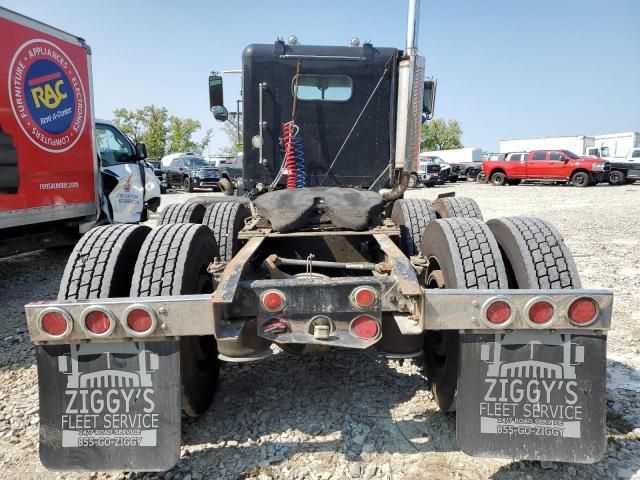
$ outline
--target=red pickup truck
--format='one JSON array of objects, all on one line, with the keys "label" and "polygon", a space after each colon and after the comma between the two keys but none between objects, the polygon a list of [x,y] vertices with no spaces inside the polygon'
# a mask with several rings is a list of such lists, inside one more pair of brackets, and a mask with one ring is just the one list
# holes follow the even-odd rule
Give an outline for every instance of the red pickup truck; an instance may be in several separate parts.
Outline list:
[{"label": "red pickup truck", "polygon": [[515,185],[524,180],[551,181],[570,181],[574,186],[584,187],[606,181],[610,164],[597,157],[591,157],[583,158],[567,150],[535,150],[528,153],[506,155],[505,160],[483,162],[483,170],[489,180],[495,185],[502,185],[506,184]]}]

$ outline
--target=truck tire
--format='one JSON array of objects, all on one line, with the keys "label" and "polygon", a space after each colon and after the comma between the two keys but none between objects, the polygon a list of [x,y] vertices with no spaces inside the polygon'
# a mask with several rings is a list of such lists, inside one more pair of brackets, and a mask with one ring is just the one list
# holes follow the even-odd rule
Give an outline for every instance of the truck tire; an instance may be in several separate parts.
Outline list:
[{"label": "truck tire", "polygon": [[[508,284],[506,269],[497,243],[490,229],[481,220],[470,218],[448,218],[430,222],[424,233],[421,246],[423,255],[430,260],[425,283],[426,288],[494,289],[507,288]],[[427,331],[424,335],[424,347],[425,373],[430,380],[433,396],[440,409],[444,411],[453,411],[455,407],[459,359],[459,336],[457,331]]]},{"label": "truck tire", "polygon": [[221,178],[218,183],[218,186],[221,192],[226,196],[233,196],[234,192],[234,188],[233,185],[229,179],[225,178]]},{"label": "truck tire", "polygon": [[244,226],[245,219],[250,216],[250,211],[245,204],[237,202],[217,202],[209,205],[206,209],[202,223],[210,228],[214,236],[218,246],[220,259],[224,262],[229,262],[240,248],[240,242],[237,237],[238,233]]},{"label": "truck tire", "polygon": [[193,186],[191,180],[189,176],[185,176],[183,180],[183,185],[182,185],[185,191],[190,193],[194,191]]},{"label": "truck tire", "polygon": [[438,218],[447,218],[458,217],[483,219],[481,211],[477,203],[473,199],[464,197],[446,197],[436,199],[432,204]]},{"label": "truck tire", "polygon": [[58,300],[83,300],[96,298],[119,297],[128,297],[136,258],[144,241],[151,229],[144,225],[114,224],[93,228],[83,236],[75,246],[66,264],[58,293]]},{"label": "truck tire", "polygon": [[479,183],[486,184],[488,181],[486,173],[483,171],[479,171],[475,178],[475,179],[477,183]]},{"label": "truck tire", "polygon": [[161,225],[179,223],[191,223],[198,224],[202,223],[206,208],[204,205],[193,202],[188,202],[184,203],[177,203],[169,205],[163,210],[157,222],[157,225]]},{"label": "truck tire", "polygon": [[616,170],[612,170],[609,175],[609,178],[608,183],[611,185],[617,186],[618,185],[622,185],[626,183],[626,177],[624,173],[624,172]]},{"label": "truck tire", "polygon": [[571,178],[571,182],[574,186],[579,187],[585,187],[589,186],[589,177],[588,173],[583,171],[579,171],[579,172],[574,173]]},{"label": "truck tire", "polygon": [[408,184],[408,188],[417,188],[419,184],[419,179],[417,175],[418,174],[411,174],[409,180]]},{"label": "truck tire", "polygon": [[420,254],[420,247],[422,235],[429,222],[437,218],[436,213],[430,201],[425,199],[400,199],[394,203],[391,216],[392,221],[401,228],[401,249],[408,257]]},{"label": "truck tire", "polygon": [[[208,293],[213,291],[212,279],[207,272],[207,267],[218,254],[216,242],[211,232],[206,226],[186,223],[159,225],[148,235],[138,255],[131,284],[130,295],[138,297]],[[217,383],[219,370],[218,355],[215,338],[211,336],[180,337],[180,365],[182,409],[187,416],[196,417],[203,413],[211,404]],[[190,321],[186,318],[182,321]]]},{"label": "truck tire", "polygon": [[579,276],[574,260],[558,231],[549,223],[541,219],[529,217],[509,217],[489,220],[487,223],[498,243],[506,266],[510,288],[553,289],[576,289],[581,287]]},{"label": "truck tire", "polygon": [[506,181],[506,175],[502,172],[496,172],[492,174],[490,179],[492,184],[495,186],[501,186],[505,185]]}]

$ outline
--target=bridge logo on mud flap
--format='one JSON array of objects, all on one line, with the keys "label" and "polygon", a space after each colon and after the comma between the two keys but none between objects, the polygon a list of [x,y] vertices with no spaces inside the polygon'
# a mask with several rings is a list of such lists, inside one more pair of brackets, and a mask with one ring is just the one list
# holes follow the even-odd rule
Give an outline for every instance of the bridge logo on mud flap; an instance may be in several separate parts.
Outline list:
[{"label": "bridge logo on mud flap", "polygon": [[[158,415],[155,411],[155,394],[153,386],[153,378],[158,369],[158,355],[145,349],[142,343],[120,343],[116,344],[72,344],[70,353],[58,357],[58,370],[67,376],[66,387],[64,391],[65,407],[61,417],[62,447],[99,446],[155,446],[157,442]],[[103,369],[95,370],[95,362],[83,363],[82,359],[100,354],[105,364]],[[117,369],[118,357],[128,357],[128,364],[137,364],[133,369],[126,371]],[[90,371],[82,372],[82,366],[93,366]]]},{"label": "bridge logo on mud flap", "polygon": [[457,434],[459,446],[466,452],[475,455],[501,456],[514,458],[565,461],[592,461],[600,456],[606,447],[604,390],[605,386],[606,337],[594,335],[574,335],[567,333],[514,332],[476,335],[461,335],[461,369],[458,383],[457,410]]},{"label": "bridge logo on mud flap", "polygon": [[62,49],[50,40],[34,39],[23,43],[14,54],[9,70],[9,96],[15,118],[26,136],[41,149],[54,153],[64,152],[72,147],[80,138],[85,126],[88,107],[84,84],[76,66]]}]

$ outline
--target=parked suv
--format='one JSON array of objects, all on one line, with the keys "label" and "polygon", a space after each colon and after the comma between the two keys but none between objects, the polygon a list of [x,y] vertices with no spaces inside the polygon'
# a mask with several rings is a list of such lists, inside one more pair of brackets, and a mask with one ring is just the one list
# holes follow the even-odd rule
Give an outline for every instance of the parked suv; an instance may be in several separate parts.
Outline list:
[{"label": "parked suv", "polygon": [[517,184],[524,180],[551,181],[569,181],[575,186],[584,187],[607,181],[610,164],[597,157],[583,158],[567,150],[533,150],[528,155],[514,153],[506,156],[504,160],[483,162],[483,170],[488,178],[494,185]]},{"label": "parked suv", "polygon": [[192,192],[194,188],[209,188],[218,189],[219,185],[220,177],[218,169],[209,165],[203,158],[193,155],[181,155],[173,158],[170,163],[165,169],[168,187],[183,187],[187,192]]}]

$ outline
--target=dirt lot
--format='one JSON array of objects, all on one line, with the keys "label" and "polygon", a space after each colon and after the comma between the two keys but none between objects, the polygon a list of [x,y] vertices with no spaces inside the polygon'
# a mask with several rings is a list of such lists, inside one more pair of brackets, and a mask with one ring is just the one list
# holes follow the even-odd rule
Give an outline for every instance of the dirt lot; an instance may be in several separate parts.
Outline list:
[{"label": "dirt lot", "polygon": [[[433,198],[439,193],[455,189],[457,195],[475,197],[487,218],[515,215],[539,216],[556,224],[575,256],[584,288],[601,287],[615,289],[614,328],[609,337],[607,395],[609,444],[606,459],[594,465],[582,465],[471,458],[458,450],[455,441],[455,417],[437,412],[426,386],[417,364],[389,362],[372,352],[338,351],[319,357],[293,357],[281,351],[262,363],[242,366],[225,365],[215,403],[200,420],[184,419],[182,457],[175,469],[161,474],[84,474],[47,472],[39,463],[37,452],[38,418],[37,382],[33,349],[26,336],[22,305],[30,301],[54,298],[69,250],[41,251],[0,260],[0,461],[0,478],[40,479],[51,478],[154,478],[196,480],[205,478],[312,479],[472,479],[640,478],[640,190],[640,186],[577,188],[562,186],[530,186],[500,187],[461,183],[454,186],[413,190],[408,196]],[[186,199],[186,194],[163,195],[163,205]]]}]

